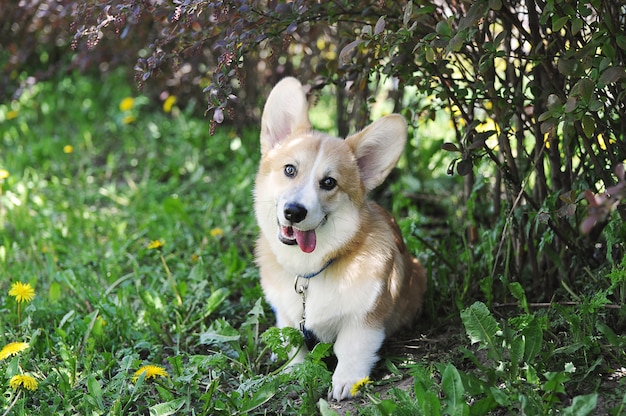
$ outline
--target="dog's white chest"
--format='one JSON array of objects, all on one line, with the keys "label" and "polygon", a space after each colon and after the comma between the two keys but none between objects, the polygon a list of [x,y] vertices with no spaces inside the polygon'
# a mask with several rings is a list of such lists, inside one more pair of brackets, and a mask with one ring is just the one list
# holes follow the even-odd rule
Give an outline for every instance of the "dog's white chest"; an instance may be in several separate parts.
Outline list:
[{"label": "dog's white chest", "polygon": [[305,294],[305,327],[314,333],[323,342],[335,342],[338,332],[347,326],[359,325],[374,307],[380,291],[380,284],[376,282],[369,282],[365,285],[358,285],[344,284],[321,276],[311,279]]}]

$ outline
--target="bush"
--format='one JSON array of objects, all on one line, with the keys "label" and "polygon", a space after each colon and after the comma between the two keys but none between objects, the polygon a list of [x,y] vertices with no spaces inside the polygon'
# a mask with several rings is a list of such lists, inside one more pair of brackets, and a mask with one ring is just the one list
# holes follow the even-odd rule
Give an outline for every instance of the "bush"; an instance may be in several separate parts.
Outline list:
[{"label": "bush", "polygon": [[[453,274],[465,275],[467,285],[480,290],[488,301],[494,300],[496,282],[520,281],[536,299],[552,299],[558,287],[571,294],[585,289],[583,271],[619,261],[624,254],[625,219],[623,162],[626,158],[624,99],[626,36],[622,30],[623,8],[610,2],[552,0],[547,2],[486,0],[471,2],[407,1],[333,2],[294,1],[289,3],[252,1],[124,2],[42,2],[34,15],[18,5],[6,6],[15,22],[2,28],[11,40],[1,53],[12,63],[30,63],[29,74],[40,65],[33,56],[52,64],[49,46],[74,48],[71,64],[84,68],[96,65],[103,71],[134,56],[134,76],[139,86],[153,85],[155,96],[205,94],[212,127],[230,119],[242,126],[256,118],[267,89],[282,75],[295,74],[309,81],[313,90],[330,85],[335,91],[339,134],[343,135],[369,118],[371,98],[384,90],[392,100],[395,111],[402,111],[419,134],[427,120],[449,117],[454,131],[453,140],[436,138],[442,150],[448,153],[448,173],[463,176],[462,203],[445,207],[466,229],[460,233],[453,232],[430,250],[444,256],[452,239],[463,239],[464,263],[448,267]],[[422,147],[409,149],[406,171],[415,175],[414,163]],[[19,57],[6,57],[10,50],[24,51]],[[416,191],[431,192],[418,186]]]}]

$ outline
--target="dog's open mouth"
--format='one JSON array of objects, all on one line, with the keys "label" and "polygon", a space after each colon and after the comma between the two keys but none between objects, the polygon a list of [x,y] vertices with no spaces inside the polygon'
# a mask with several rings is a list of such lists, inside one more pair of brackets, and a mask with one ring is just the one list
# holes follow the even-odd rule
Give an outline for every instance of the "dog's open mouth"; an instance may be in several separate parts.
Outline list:
[{"label": "dog's open mouth", "polygon": [[280,226],[279,240],[288,245],[298,245],[301,250],[306,253],[310,253],[314,251],[316,247],[316,235],[315,230],[302,231],[290,226]]}]

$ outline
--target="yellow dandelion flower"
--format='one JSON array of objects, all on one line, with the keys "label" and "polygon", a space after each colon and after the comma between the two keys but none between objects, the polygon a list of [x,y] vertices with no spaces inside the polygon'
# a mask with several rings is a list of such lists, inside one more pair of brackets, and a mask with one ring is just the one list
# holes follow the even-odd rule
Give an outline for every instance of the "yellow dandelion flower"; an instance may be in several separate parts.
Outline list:
[{"label": "yellow dandelion flower", "polygon": [[14,297],[18,303],[24,302],[28,302],[32,301],[35,296],[35,292],[30,284],[24,284],[20,282],[13,283],[9,292],[9,295]]},{"label": "yellow dandelion flower", "polygon": [[17,118],[19,114],[19,112],[15,110],[10,110],[6,115],[7,120],[11,120]]},{"label": "yellow dandelion flower", "polygon": [[351,387],[350,392],[351,396],[356,396],[364,387],[366,385],[371,383],[369,376],[358,381]]},{"label": "yellow dandelion flower", "polygon": [[168,377],[168,374],[163,367],[158,366],[154,365],[145,365],[138,369],[134,374],[132,381],[136,382],[141,375],[145,373],[145,379],[156,378],[157,376],[164,377]]},{"label": "yellow dandelion flower", "polygon": [[162,241],[158,240],[153,240],[152,242],[151,240],[147,247],[149,249],[161,249],[164,245],[164,243]]},{"label": "yellow dandelion flower", "polygon": [[8,170],[4,169],[0,169],[0,180],[2,180],[7,179],[10,175]]},{"label": "yellow dandelion flower", "polygon": [[224,235],[224,230],[218,227],[217,228],[213,228],[210,232],[210,235],[213,237],[220,237]]},{"label": "yellow dandelion flower", "polygon": [[63,147],[63,151],[65,154],[69,154],[73,153],[73,149],[74,150],[72,145],[66,145]]},{"label": "yellow dandelion flower", "polygon": [[128,111],[132,109],[134,105],[134,98],[132,97],[126,97],[120,102],[119,107],[120,111]]},{"label": "yellow dandelion flower", "polygon": [[35,378],[29,375],[23,374],[12,376],[9,382],[10,386],[15,390],[21,387],[31,391],[35,391],[38,387],[38,383]]},{"label": "yellow dandelion flower", "polygon": [[0,360],[3,360],[11,356],[17,355],[19,353],[25,350],[29,347],[29,343],[19,342],[12,342],[3,347],[0,351]]},{"label": "yellow dandelion flower", "polygon": [[136,117],[132,115],[127,115],[122,119],[122,123],[125,124],[129,124],[133,123],[136,119]]},{"label": "yellow dandelion flower", "polygon": [[171,112],[173,107],[176,102],[177,101],[176,96],[171,95],[164,101],[163,106],[163,111],[167,113]]}]

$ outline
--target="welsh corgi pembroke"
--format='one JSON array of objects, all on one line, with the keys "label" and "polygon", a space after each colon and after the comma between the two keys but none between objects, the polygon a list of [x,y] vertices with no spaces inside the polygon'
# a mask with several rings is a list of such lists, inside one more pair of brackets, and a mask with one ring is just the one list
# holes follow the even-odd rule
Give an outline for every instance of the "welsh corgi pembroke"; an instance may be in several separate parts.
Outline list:
[{"label": "welsh corgi pembroke", "polygon": [[[263,111],[260,138],[261,158],[254,189],[255,215],[261,231],[256,244],[256,259],[260,269],[261,283],[266,298],[275,311],[278,327],[288,326],[301,329],[307,335],[312,334],[322,342],[333,343],[337,361],[329,397],[338,401],[352,397],[351,389],[355,383],[368,376],[378,360],[377,353],[385,338],[401,327],[412,322],[420,310],[427,283],[425,270],[408,252],[399,229],[390,215],[378,205],[366,199],[368,192],[380,185],[397,163],[406,143],[407,125],[402,116],[394,114],[381,118],[345,140],[313,130],[309,120],[307,99],[300,81],[290,77],[280,81],[271,91]],[[293,362],[302,362],[308,349],[303,345]]]}]

